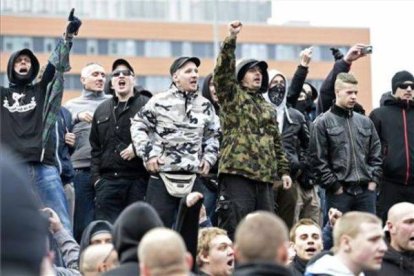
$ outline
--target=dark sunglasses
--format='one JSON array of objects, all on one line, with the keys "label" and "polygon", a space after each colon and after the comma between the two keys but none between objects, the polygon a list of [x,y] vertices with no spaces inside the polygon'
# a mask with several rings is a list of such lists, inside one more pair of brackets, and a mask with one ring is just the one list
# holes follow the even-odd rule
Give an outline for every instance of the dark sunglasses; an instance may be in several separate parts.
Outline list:
[{"label": "dark sunglasses", "polygon": [[132,71],[128,70],[129,69],[126,69],[122,70],[117,70],[112,73],[112,76],[115,77],[119,77],[122,72],[123,76],[131,76],[133,75]]},{"label": "dark sunglasses", "polygon": [[399,84],[398,87],[402,89],[407,89],[410,85],[411,89],[414,89],[414,84],[412,83],[401,83],[403,84]]}]

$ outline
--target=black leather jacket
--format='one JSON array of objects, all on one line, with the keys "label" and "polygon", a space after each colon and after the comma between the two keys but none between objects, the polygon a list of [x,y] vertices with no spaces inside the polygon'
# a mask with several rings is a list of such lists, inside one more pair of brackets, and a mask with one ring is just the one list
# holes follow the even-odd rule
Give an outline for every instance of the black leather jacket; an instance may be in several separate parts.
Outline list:
[{"label": "black leather jacket", "polygon": [[306,120],[303,114],[299,111],[293,108],[287,108],[287,115],[285,112],[282,134],[282,145],[285,152],[287,158],[290,164],[291,176],[293,180],[298,180],[301,173],[310,167],[310,160],[306,157],[308,157],[308,151],[310,135]]},{"label": "black leather jacket", "polygon": [[311,135],[310,152],[313,164],[317,178],[321,186],[329,191],[334,192],[338,190],[341,186],[365,184],[372,181],[378,184],[382,173],[381,144],[377,133],[371,120],[367,117],[350,110],[343,109],[335,105],[331,109],[317,118]]}]

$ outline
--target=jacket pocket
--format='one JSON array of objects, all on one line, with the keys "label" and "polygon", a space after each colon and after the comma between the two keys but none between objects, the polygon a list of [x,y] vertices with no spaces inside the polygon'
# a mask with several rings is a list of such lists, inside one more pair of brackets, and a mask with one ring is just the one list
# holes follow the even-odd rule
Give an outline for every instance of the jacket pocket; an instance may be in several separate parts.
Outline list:
[{"label": "jacket pocket", "polygon": [[358,128],[358,131],[359,137],[355,140],[360,141],[360,145],[366,154],[368,154],[370,151],[370,140],[372,133],[371,129],[367,128]]},{"label": "jacket pocket", "polygon": [[344,132],[344,128],[342,127],[336,126],[338,127],[327,128],[327,131],[329,138],[333,145],[338,145],[346,143],[345,133]]}]

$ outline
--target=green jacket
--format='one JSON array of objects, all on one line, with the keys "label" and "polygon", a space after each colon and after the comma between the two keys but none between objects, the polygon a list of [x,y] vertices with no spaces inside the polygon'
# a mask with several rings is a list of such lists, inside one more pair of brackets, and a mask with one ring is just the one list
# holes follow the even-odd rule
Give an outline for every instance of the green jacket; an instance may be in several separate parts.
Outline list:
[{"label": "green jacket", "polygon": [[266,102],[261,93],[241,87],[238,83],[235,74],[235,56],[236,38],[227,37],[224,42],[214,70],[214,83],[221,108],[220,114],[220,118],[223,134],[219,167],[219,174],[223,173],[239,175],[254,180],[263,182],[272,183],[284,174],[289,174],[289,167],[288,162],[282,149],[280,137],[278,130],[276,112],[272,106]]}]

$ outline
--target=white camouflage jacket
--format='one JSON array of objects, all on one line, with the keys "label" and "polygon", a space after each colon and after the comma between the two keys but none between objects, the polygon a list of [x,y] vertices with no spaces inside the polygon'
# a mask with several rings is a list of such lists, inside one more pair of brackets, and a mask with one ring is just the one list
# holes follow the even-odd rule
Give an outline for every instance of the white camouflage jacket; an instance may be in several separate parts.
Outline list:
[{"label": "white camouflage jacket", "polygon": [[219,118],[215,113],[213,105],[205,98],[201,96],[199,92],[189,93],[178,91],[176,87],[172,86],[168,91],[160,93],[152,97],[144,107],[137,113],[132,122],[131,127],[131,134],[133,143],[137,153],[145,162],[154,157],[159,157],[166,163],[160,166],[160,172],[180,172],[180,171],[197,173],[199,170],[198,166],[204,158],[212,167],[216,162],[219,150],[219,140],[218,140],[220,128]]}]

